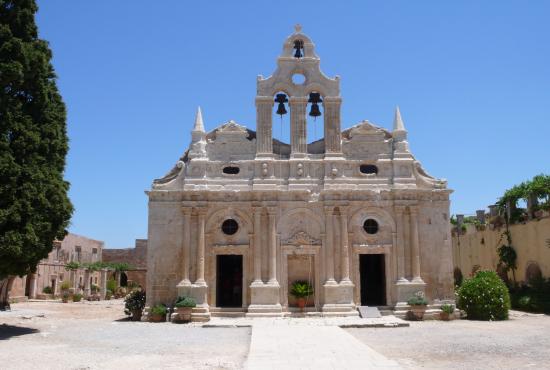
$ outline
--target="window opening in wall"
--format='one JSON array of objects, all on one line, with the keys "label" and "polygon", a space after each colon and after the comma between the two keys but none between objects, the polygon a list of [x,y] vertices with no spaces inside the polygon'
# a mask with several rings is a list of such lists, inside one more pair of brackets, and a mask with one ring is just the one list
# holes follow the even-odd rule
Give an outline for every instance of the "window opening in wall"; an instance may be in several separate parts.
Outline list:
[{"label": "window opening in wall", "polygon": [[225,174],[229,174],[234,175],[239,173],[240,171],[239,167],[231,166],[227,166],[223,168],[223,173]]},{"label": "window opening in wall", "polygon": [[305,83],[306,78],[303,74],[299,73],[296,73],[292,75],[292,80],[293,84],[297,85],[301,85]]},{"label": "window opening in wall", "polygon": [[294,56],[296,58],[300,58],[304,56],[303,50],[304,46],[304,44],[302,40],[295,40],[294,43],[294,47],[295,51]]},{"label": "window opening in wall", "polygon": [[223,233],[227,235],[233,235],[237,232],[239,227],[237,222],[233,219],[227,219],[222,223],[221,228]]},{"label": "window opening in wall", "polygon": [[377,166],[368,164],[364,165],[361,165],[360,168],[360,172],[364,174],[376,174],[378,173],[378,169]]},{"label": "window opening in wall", "polygon": [[379,226],[376,220],[372,219],[368,219],[364,222],[363,226],[363,230],[364,229],[366,233],[371,234],[375,234],[378,232],[379,228]]}]

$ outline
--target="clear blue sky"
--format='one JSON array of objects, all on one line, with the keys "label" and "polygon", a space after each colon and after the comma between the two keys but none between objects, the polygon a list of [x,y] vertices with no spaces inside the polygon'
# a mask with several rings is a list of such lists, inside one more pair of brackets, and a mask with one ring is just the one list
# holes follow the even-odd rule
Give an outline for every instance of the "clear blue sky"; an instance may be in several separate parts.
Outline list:
[{"label": "clear blue sky", "polygon": [[39,1],[38,23],[41,37],[50,41],[60,89],[67,105],[70,146],[66,176],[72,185],[70,195],[76,209],[70,231],[105,241],[108,247],[133,247],[134,239],[147,237],[147,199],[144,193],[154,179],[167,173],[187,147],[197,105],[201,105],[207,131],[230,119],[254,129],[256,75],[270,76],[285,39],[293,30],[293,25],[298,22],[315,43],[323,71],[330,76],[341,75],[343,128],[349,127],[364,119],[391,129],[394,106],[400,106],[413,152],[431,175],[447,178],[452,189],[452,213],[470,213],[495,201],[505,189],[541,172],[550,173],[550,40],[550,1],[293,1],[99,1]]}]

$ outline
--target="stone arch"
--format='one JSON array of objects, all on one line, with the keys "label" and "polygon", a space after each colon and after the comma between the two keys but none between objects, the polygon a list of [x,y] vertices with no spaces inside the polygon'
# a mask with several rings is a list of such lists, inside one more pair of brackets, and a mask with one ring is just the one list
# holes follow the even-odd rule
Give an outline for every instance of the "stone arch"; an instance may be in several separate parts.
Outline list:
[{"label": "stone arch", "polygon": [[309,236],[319,240],[321,239],[321,235],[324,231],[324,222],[315,212],[308,208],[302,207],[294,208],[283,213],[279,218],[277,222],[277,231],[281,236],[281,240],[283,241],[293,236],[299,232],[306,232]]},{"label": "stone arch", "polygon": [[390,213],[383,209],[375,207],[363,207],[358,209],[349,217],[349,221],[350,225],[357,225],[361,224],[366,220],[367,216],[371,216],[380,224],[389,225],[392,233],[396,231],[396,225],[394,219]]},{"label": "stone arch", "polygon": [[542,272],[537,262],[531,261],[527,263],[527,264],[525,272],[525,282],[529,283],[534,280],[542,278]]},{"label": "stone arch", "polygon": [[[290,84],[282,81],[279,81],[272,87],[270,95],[274,97],[277,93],[282,92],[286,94],[288,98],[295,95],[297,93],[295,88]],[[292,74],[289,78],[291,82]]]},{"label": "stone arch", "polygon": [[231,207],[227,207],[213,211],[212,213],[208,215],[205,227],[206,232],[208,233],[213,231],[220,226],[220,220],[227,218],[234,218],[240,225],[245,227],[249,234],[253,229],[252,225],[253,225],[252,221],[250,217],[247,213],[240,209]]}]

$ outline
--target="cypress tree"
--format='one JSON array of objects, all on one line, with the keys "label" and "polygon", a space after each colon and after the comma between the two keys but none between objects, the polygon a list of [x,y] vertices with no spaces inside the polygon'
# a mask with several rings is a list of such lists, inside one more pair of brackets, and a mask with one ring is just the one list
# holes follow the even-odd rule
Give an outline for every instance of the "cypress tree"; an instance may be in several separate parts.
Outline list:
[{"label": "cypress tree", "polygon": [[63,179],[68,143],[65,106],[56,86],[56,76],[51,62],[52,54],[46,41],[39,39],[34,17],[38,9],[35,0],[0,0],[0,294],[0,310],[8,308],[8,292],[13,279],[35,271],[39,261],[47,256],[52,249],[54,239],[64,237],[73,209],[68,196],[69,183]]}]

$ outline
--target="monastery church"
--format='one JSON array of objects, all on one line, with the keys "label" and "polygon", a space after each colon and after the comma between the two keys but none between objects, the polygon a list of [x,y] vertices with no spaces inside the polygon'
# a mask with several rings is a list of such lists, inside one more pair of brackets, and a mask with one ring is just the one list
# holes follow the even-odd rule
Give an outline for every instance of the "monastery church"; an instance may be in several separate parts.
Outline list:
[{"label": "monastery church", "polygon": [[[320,69],[320,59],[311,40],[298,25],[285,42],[274,73],[269,77],[257,76],[256,115],[256,132],[231,120],[207,133],[199,108],[194,125],[190,147],[167,175],[154,181],[148,195],[147,307],[162,303],[171,304],[179,295],[193,296],[198,303],[192,315],[196,321],[229,312],[252,316],[280,316],[299,310],[289,288],[296,281],[309,281],[314,291],[304,310],[311,315],[357,315],[357,306],[375,306],[396,310],[415,294],[422,291],[430,303],[453,299],[452,257],[449,218],[449,194],[446,181],[430,176],[410,152],[405,125],[397,108],[391,132],[364,121],[342,131],[340,117],[342,100],[339,77],[329,78]],[[290,121],[290,144],[274,139],[274,128],[285,113]],[[325,138],[307,143],[307,115],[315,118]]]}]

